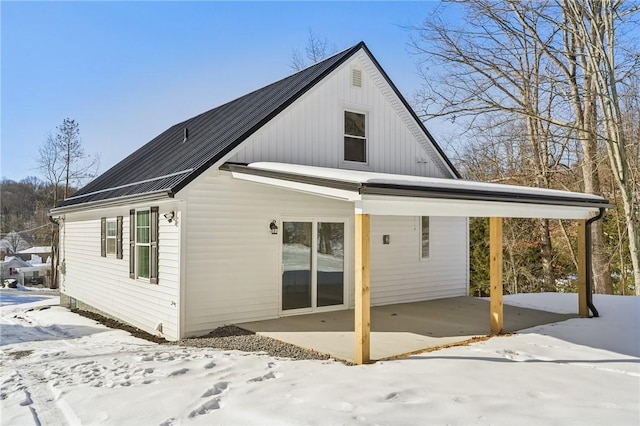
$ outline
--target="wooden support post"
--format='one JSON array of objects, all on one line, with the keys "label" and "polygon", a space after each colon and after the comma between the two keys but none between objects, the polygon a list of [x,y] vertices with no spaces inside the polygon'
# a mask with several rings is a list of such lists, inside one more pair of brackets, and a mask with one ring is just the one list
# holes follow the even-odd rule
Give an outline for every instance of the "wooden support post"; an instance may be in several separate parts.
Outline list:
[{"label": "wooden support post", "polygon": [[370,216],[367,214],[356,214],[355,217],[355,364],[365,364],[370,362]]},{"label": "wooden support post", "polygon": [[492,334],[500,334],[503,330],[503,285],[502,278],[503,272],[502,243],[503,239],[502,234],[502,218],[498,217],[491,217],[490,220],[490,325]]},{"label": "wooden support post", "polygon": [[586,252],[587,254],[586,245],[587,241],[586,228],[586,220],[579,220],[578,223],[577,244],[578,282],[578,313],[580,317],[589,317],[589,311],[587,303],[587,265]]}]

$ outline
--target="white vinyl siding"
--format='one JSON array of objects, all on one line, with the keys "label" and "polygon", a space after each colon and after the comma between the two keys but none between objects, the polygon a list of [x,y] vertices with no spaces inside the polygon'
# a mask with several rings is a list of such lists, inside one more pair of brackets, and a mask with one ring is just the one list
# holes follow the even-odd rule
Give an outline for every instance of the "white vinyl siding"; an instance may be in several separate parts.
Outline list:
[{"label": "white vinyl siding", "polygon": [[[364,170],[389,173],[437,177],[450,177],[431,144],[381,75],[373,67],[366,55],[360,53],[346,63],[304,95],[244,142],[227,160],[245,163],[260,161],[269,161],[337,168],[363,169],[363,164],[356,162],[344,162],[344,111],[367,112],[367,165]],[[362,68],[363,88],[354,87],[351,83],[352,63]]]},{"label": "white vinyl siding", "polygon": [[[280,315],[282,220],[295,219],[345,218],[347,222],[345,233],[349,247],[353,247],[353,204],[339,201],[232,179],[228,173],[221,172],[219,177],[209,171],[208,175],[189,188],[186,197],[189,207],[187,230],[185,318],[186,336],[203,334],[221,325],[276,318]],[[371,279],[372,305],[379,305],[467,295],[466,255],[466,218],[430,217],[431,259],[420,260],[420,223],[417,217],[371,216],[371,248],[372,264]],[[348,306],[353,306],[353,257],[351,248],[345,259],[345,274]],[[280,228],[279,235],[272,235],[269,226],[272,220],[276,220]],[[382,245],[383,234],[390,234],[390,245]]]},{"label": "white vinyl siding", "polygon": [[[468,251],[466,247],[467,225],[467,218],[436,217],[430,216],[430,245],[431,251],[429,259],[421,259],[419,255],[420,229],[420,218],[407,216],[371,216],[371,305],[382,305],[467,295],[467,261]],[[384,234],[390,235],[390,244],[386,245],[382,243]]]},{"label": "white vinyl siding", "polygon": [[[123,259],[118,259],[114,256],[100,257],[100,217],[105,214],[89,213],[67,214],[60,233],[61,237],[60,254],[65,263],[65,274],[61,276],[60,287],[62,292],[152,334],[156,334],[155,326],[162,322],[164,337],[170,340],[178,339],[179,270],[180,249],[179,226],[161,219],[159,225],[159,284],[154,285],[129,278],[129,245],[124,246]],[[128,209],[107,211],[109,217],[123,215],[123,240],[129,241],[129,220]]]},{"label": "white vinyl siding", "polygon": [[[236,180],[224,173],[217,177],[211,173],[187,190],[188,209],[186,268],[185,326],[186,336],[206,333],[216,327],[223,325],[278,317],[281,293],[281,256],[282,222],[288,218],[303,219],[345,219],[348,224],[345,233],[346,238],[353,238],[352,222],[353,204]],[[346,285],[352,288],[351,256],[345,260]],[[277,235],[271,235],[270,224],[275,219],[280,229]]]}]

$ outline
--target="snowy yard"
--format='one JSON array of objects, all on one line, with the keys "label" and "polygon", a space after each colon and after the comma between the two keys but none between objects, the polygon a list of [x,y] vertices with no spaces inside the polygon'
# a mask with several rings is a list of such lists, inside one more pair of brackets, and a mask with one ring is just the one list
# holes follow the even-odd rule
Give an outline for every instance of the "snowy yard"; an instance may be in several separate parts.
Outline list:
[{"label": "snowy yard", "polygon": [[[640,425],[640,297],[593,296],[602,318],[578,319],[532,328],[513,336],[493,338],[483,342],[365,366],[350,367],[334,361],[292,361],[259,354],[157,345],[131,336],[123,331],[110,329],[54,305],[58,302],[56,297],[2,292],[0,402],[2,425],[67,425],[278,424],[470,424],[491,425],[571,424]],[[505,297],[505,303],[563,312],[576,312],[576,294],[536,294]]]}]

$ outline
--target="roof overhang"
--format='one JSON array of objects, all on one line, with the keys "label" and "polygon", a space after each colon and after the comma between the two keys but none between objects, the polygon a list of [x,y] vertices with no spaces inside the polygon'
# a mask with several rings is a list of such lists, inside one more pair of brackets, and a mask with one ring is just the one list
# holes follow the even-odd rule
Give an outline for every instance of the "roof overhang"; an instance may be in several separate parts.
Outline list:
[{"label": "roof overhang", "polygon": [[124,205],[130,205],[138,203],[148,203],[173,198],[174,196],[173,191],[166,189],[142,194],[137,194],[87,202],[80,204],[75,204],[54,208],[49,211],[49,216],[53,218],[59,217],[63,214],[102,208],[123,206]]},{"label": "roof overhang", "polygon": [[378,173],[288,164],[259,162],[247,165],[227,163],[220,168],[231,172],[233,178],[345,201],[354,203],[354,210],[359,213],[377,215],[491,217],[545,218],[562,219],[587,219],[603,208],[611,207],[607,200],[595,195],[564,191],[453,179],[432,178]]}]

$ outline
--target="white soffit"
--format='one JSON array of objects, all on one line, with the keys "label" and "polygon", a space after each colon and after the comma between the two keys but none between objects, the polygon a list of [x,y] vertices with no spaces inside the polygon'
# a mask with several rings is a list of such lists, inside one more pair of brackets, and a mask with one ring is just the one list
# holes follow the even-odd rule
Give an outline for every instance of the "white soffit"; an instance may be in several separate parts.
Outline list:
[{"label": "white soffit", "polygon": [[522,218],[573,219],[586,219],[592,216],[591,212],[595,212],[599,210],[567,206],[552,206],[536,204],[528,204],[507,202],[487,201],[452,200],[444,199],[383,196],[371,196],[363,195],[362,200],[355,203],[357,213],[376,215],[403,216],[434,216],[457,217],[499,217]]},{"label": "white soffit", "polygon": [[296,191],[353,202],[356,213],[378,215],[489,217],[547,218],[554,219],[587,219],[600,208],[609,206],[606,200],[599,196],[573,192],[453,179],[448,179],[368,172],[279,163],[258,162],[247,165],[226,164],[223,168],[229,170],[234,178]]}]

